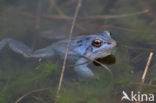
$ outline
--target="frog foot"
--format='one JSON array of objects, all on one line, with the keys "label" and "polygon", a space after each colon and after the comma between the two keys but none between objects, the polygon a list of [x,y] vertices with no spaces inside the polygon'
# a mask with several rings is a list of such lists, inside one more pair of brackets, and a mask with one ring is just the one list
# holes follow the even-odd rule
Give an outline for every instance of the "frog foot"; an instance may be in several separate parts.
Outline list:
[{"label": "frog foot", "polygon": [[[89,64],[83,64],[82,63],[89,61],[88,60],[84,58],[80,58],[76,63],[76,67],[75,65],[74,69],[77,73],[79,75],[83,77],[93,77],[94,75],[94,73],[86,66]],[[83,65],[78,65],[81,64]]]}]

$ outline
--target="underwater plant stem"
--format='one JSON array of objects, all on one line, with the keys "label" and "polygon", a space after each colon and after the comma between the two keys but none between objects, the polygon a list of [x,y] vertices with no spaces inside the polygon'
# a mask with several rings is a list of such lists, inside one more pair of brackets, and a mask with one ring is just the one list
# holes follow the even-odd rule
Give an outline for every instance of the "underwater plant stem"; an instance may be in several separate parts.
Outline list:
[{"label": "underwater plant stem", "polygon": [[42,0],[38,0],[36,11],[36,14],[34,20],[35,18],[34,27],[34,32],[32,37],[33,39],[31,47],[31,50],[33,50],[37,42],[39,33],[40,26],[41,18],[42,2]]},{"label": "underwater plant stem", "polygon": [[130,32],[143,33],[148,34],[152,34],[150,35],[156,34],[156,32],[152,31],[148,31],[142,30],[132,29],[124,27],[122,27],[114,25],[104,25],[101,27],[108,28],[117,29]]},{"label": "underwater plant stem", "polygon": [[125,45],[124,47],[128,49],[131,49],[137,51],[137,50],[140,51],[147,51],[147,52],[151,51],[155,51],[155,48],[147,48],[135,47]]},{"label": "underwater plant stem", "polygon": [[38,30],[40,28],[40,24],[41,14],[42,2],[42,0],[39,0],[38,2],[36,14],[35,29]]},{"label": "underwater plant stem", "polygon": [[[55,17],[55,19],[64,19],[68,22],[70,23],[72,19],[73,20],[74,17],[72,17],[65,15],[63,11],[56,5],[54,0],[50,0],[52,5],[53,5],[57,12],[58,12],[59,16],[57,15],[49,15],[53,17],[51,18]],[[81,31],[86,31],[86,28],[85,30],[82,26],[81,28],[81,25],[77,24],[75,24],[75,27],[79,28]]]},{"label": "underwater plant stem", "polygon": [[[146,83],[142,84],[142,86],[151,87],[156,88],[156,85],[154,84],[149,84]],[[140,83],[136,82],[129,82],[129,84],[136,85],[140,85]]]},{"label": "underwater plant stem", "polygon": [[[75,11],[74,16],[71,27],[69,35],[68,42],[65,54],[63,63],[62,70],[59,82],[57,92],[56,97],[58,97],[60,92],[63,79],[65,69],[66,63],[67,58],[70,45],[71,41],[71,39],[74,27],[77,17],[77,16],[79,12],[79,8],[80,10],[82,0],[78,0],[77,6]],[[54,102],[56,103],[56,101]]]},{"label": "underwater plant stem", "polygon": [[147,13],[151,10],[147,9],[139,12],[125,14],[117,15],[102,15],[90,16],[86,16],[82,18],[84,19],[110,19],[119,18],[131,16],[136,15]]},{"label": "underwater plant stem", "polygon": [[133,63],[137,62],[138,59],[142,56],[146,54],[146,52],[143,52],[139,54],[130,60],[132,61],[130,62],[135,62]]},{"label": "underwater plant stem", "polygon": [[[149,12],[150,10],[149,9],[145,9],[145,10],[133,13],[129,13],[116,15],[99,15],[87,16],[83,16],[78,19],[83,20],[87,20],[85,19],[89,20],[87,19],[96,20],[111,19],[122,18],[132,16],[143,14],[145,14]],[[69,16],[66,15],[62,13],[64,12],[61,12],[59,8],[57,8],[55,9],[59,12],[60,16],[60,18],[59,15],[55,15],[47,14],[49,15],[44,15],[44,17],[56,19],[63,19],[72,20],[72,18],[73,17]],[[57,16],[58,18],[56,18]]]}]

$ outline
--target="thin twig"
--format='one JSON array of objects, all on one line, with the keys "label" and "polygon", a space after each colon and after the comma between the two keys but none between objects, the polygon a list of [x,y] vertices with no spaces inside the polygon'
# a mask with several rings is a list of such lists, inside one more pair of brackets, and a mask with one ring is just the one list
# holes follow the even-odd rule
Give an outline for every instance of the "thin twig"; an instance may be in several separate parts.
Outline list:
[{"label": "thin twig", "polygon": [[149,67],[149,65],[151,61],[153,54],[153,52],[151,52],[148,59],[144,72],[142,76],[142,78],[141,82],[144,83],[145,78]]},{"label": "thin twig", "polygon": [[53,7],[54,5],[54,7],[59,14],[61,16],[65,16],[66,18],[66,16],[59,7],[55,4],[55,0],[50,0],[50,1],[52,5]]},{"label": "thin twig", "polygon": [[64,6],[70,5],[76,2],[76,0],[69,0],[65,2],[61,5]]},{"label": "thin twig", "polygon": [[36,15],[35,28],[37,31],[40,27],[40,25],[41,13],[42,1],[43,0],[38,0],[37,11],[36,10]]},{"label": "thin twig", "polygon": [[[147,9],[139,12],[133,13],[124,14],[116,15],[101,15],[87,16],[83,16],[78,18],[81,19],[88,19],[86,20],[91,19],[97,19],[95,20],[100,19],[113,19],[125,17],[137,15],[147,13],[150,11]],[[60,10],[57,6],[56,10],[57,8],[57,12],[58,10],[60,15],[61,13],[61,17],[59,18],[66,19],[70,19],[68,20],[73,19],[69,16],[64,15],[62,11],[60,11]],[[45,17],[51,18],[55,18],[55,20],[57,15],[53,15],[49,14],[50,15],[45,15]],[[62,17],[63,16],[65,17]]]},{"label": "thin twig", "polygon": [[[55,15],[51,15],[51,17],[55,17],[55,19],[63,18],[66,20],[68,20],[66,21],[70,23],[72,19],[73,20],[74,17],[72,17],[65,15],[63,11],[56,5],[54,0],[50,0],[52,5],[53,5],[56,10],[60,16],[60,17]],[[85,29],[78,24],[75,24],[75,27],[77,27],[81,30],[86,31],[86,29]],[[58,18],[56,18],[56,17],[57,17]]]},{"label": "thin twig", "polygon": [[[137,30],[123,27],[121,27],[113,25],[103,25],[104,28],[110,28],[117,29],[125,31],[134,32],[140,33],[151,34],[156,34],[156,32],[150,32],[141,30]],[[51,15],[47,14],[49,15],[46,14],[44,15],[42,15],[42,17],[47,18],[54,19],[58,19],[62,20],[62,19],[70,21],[73,20],[73,17],[69,16],[65,15],[67,16],[59,15]],[[22,15],[32,18],[33,18],[35,17],[31,14],[27,12],[21,12]],[[83,27],[79,28],[82,29],[82,28]],[[154,44],[156,44],[155,41]],[[82,16],[81,18],[83,18]]]},{"label": "thin twig", "polygon": [[111,76],[112,75],[112,71],[105,65],[98,61],[94,59],[89,58],[89,57],[79,53],[75,51],[71,50],[72,51],[78,54],[79,55],[84,57],[90,60],[91,61],[93,61],[99,64],[103,67],[110,72]]},{"label": "thin twig", "polygon": [[[143,86],[152,87],[156,88],[156,85],[154,84],[149,84],[145,83],[141,85]],[[136,82],[129,82],[129,84],[140,85],[140,83]]]},{"label": "thin twig", "polygon": [[31,48],[33,51],[35,44],[36,46],[36,44],[38,37],[40,26],[41,14],[42,4],[42,0],[38,0],[37,9],[36,10],[36,14],[34,20],[35,18],[35,24],[34,28],[35,26],[34,30],[35,28],[33,35],[34,33],[33,37],[34,39],[32,43]]},{"label": "thin twig", "polygon": [[[62,69],[62,70],[60,78],[58,87],[56,97],[58,97],[60,92],[61,87],[64,74],[66,64],[66,60],[68,55],[69,47],[70,47],[71,39],[73,31],[77,16],[78,15],[82,0],[78,0],[78,2],[74,15],[74,17],[70,31],[68,41],[66,52],[64,58]],[[55,102],[56,102],[56,101],[55,100]]]},{"label": "thin twig", "polygon": [[78,63],[80,64],[76,64],[68,65],[72,67],[74,66],[77,66],[85,64],[89,64],[93,62],[91,60],[90,62],[86,61],[88,62]]},{"label": "thin twig", "polygon": [[119,29],[120,30],[132,32],[142,33],[149,34],[156,34],[156,32],[149,32],[141,30],[137,30],[123,27],[112,25],[103,25],[103,27],[108,28]]},{"label": "thin twig", "polygon": [[69,16],[57,15],[52,15],[46,14],[48,15],[43,15],[43,17],[53,19],[58,19],[71,20],[69,21],[73,20],[73,17]]},{"label": "thin twig", "polygon": [[33,90],[25,94],[16,100],[15,103],[19,103],[22,99],[28,96],[33,93],[39,92],[47,90],[50,90],[52,88],[41,88],[43,89],[39,89]]},{"label": "thin twig", "polygon": [[154,49],[143,48],[139,47],[133,47],[124,45],[126,46],[123,47],[134,50],[147,51],[156,51],[156,49],[152,48]]},{"label": "thin twig", "polygon": [[[150,63],[153,55],[153,52],[150,52],[150,55],[149,55],[147,63],[143,74],[142,73],[142,77],[137,89],[138,91],[142,91],[142,87],[144,84],[144,83],[146,76],[149,66]],[[142,103],[144,101],[140,101],[138,102],[133,102],[136,103]]]},{"label": "thin twig", "polygon": [[81,19],[110,19],[119,18],[131,16],[136,15],[147,13],[149,12],[149,9],[147,9],[139,12],[126,14],[116,15],[102,15],[90,16],[86,16]]},{"label": "thin twig", "polygon": [[[147,13],[150,11],[147,9],[139,12],[133,13],[124,14],[116,15],[99,15],[89,16],[85,16],[79,17],[79,19],[83,19],[81,20],[86,19],[113,19],[125,17],[137,15]],[[73,18],[73,17],[65,15],[55,4],[54,6],[55,8],[59,14],[60,15],[56,15],[52,14],[54,15],[48,14],[43,15],[43,17],[47,18],[56,19],[63,19],[72,20]],[[21,13],[23,14],[31,17],[31,14],[25,13]]]},{"label": "thin twig", "polygon": [[146,44],[152,45],[156,45],[156,42],[146,42]]},{"label": "thin twig", "polygon": [[146,52],[143,52],[139,54],[138,55],[131,59],[131,61],[135,63],[139,58],[146,54]]}]

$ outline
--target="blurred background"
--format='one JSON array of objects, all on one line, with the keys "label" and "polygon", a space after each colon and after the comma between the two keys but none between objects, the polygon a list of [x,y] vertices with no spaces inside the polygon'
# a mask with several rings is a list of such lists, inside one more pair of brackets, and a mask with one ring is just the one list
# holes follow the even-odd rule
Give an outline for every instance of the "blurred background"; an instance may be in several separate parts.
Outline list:
[{"label": "blurred background", "polygon": [[[59,103],[120,103],[123,90],[129,93],[131,91],[138,91],[140,81],[150,52],[154,53],[145,79],[145,83],[141,86],[141,93],[151,93],[156,94],[156,58],[155,54],[156,48],[156,12],[155,14],[156,6],[156,0],[86,0],[82,0],[82,2],[74,30],[73,36],[100,33],[105,29],[106,29],[112,32],[112,36],[117,42],[117,49],[115,55],[116,60],[115,64],[107,65],[113,71],[113,78],[109,72],[102,67],[90,64],[90,66],[98,76],[100,80],[96,80],[95,78],[79,80],[72,69],[67,68],[61,89],[60,96],[56,101]],[[78,0],[0,0],[0,41],[4,38],[12,38],[20,41],[28,45],[33,50],[44,47],[56,41],[56,39],[51,39],[57,36],[68,36],[70,29],[73,17]],[[6,46],[0,53],[0,103],[53,103],[55,98],[60,75],[62,63],[59,58],[53,58],[40,61],[36,59],[29,59],[13,52]],[[14,102],[27,93],[30,93],[18,102]],[[37,92],[32,93],[35,90],[40,90]]]}]

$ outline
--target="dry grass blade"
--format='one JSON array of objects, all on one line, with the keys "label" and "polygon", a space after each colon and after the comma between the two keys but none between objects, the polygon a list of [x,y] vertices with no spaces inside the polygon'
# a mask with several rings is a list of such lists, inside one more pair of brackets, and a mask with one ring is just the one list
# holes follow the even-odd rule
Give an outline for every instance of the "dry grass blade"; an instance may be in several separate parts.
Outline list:
[{"label": "dry grass blade", "polygon": [[141,87],[144,83],[145,79],[149,66],[150,63],[153,55],[153,52],[150,52],[150,53],[146,66],[143,74],[142,75],[141,81],[139,86],[138,89],[140,90]]},{"label": "dry grass blade", "polygon": [[148,68],[150,63],[153,55],[153,52],[151,52],[149,56],[148,61],[145,68],[144,72],[142,76],[142,82],[143,84],[148,70]]},{"label": "dry grass blade", "polygon": [[[142,77],[138,87],[137,90],[140,91],[142,90],[142,86],[145,85],[144,83],[146,76],[149,66],[150,63],[153,55],[153,52],[150,52],[150,54],[146,65],[143,75],[142,73]],[[140,101],[138,102],[134,102],[137,103],[142,103],[144,101]]]},{"label": "dry grass blade", "polygon": [[15,101],[15,103],[19,103],[21,100],[29,95],[31,95],[33,93],[39,92],[47,90],[50,90],[52,88],[41,88],[43,89],[39,89],[33,90],[25,94]]},{"label": "dry grass blade", "polygon": [[[57,98],[59,95],[62,83],[64,73],[66,64],[66,60],[68,55],[69,47],[70,47],[71,39],[74,27],[78,13],[81,5],[82,0],[78,0],[78,3],[74,14],[74,18],[72,22],[72,24],[69,35],[67,47],[66,52],[64,58],[62,69],[62,70],[59,83],[56,96]],[[55,100],[55,102],[56,102],[56,101]]]}]

